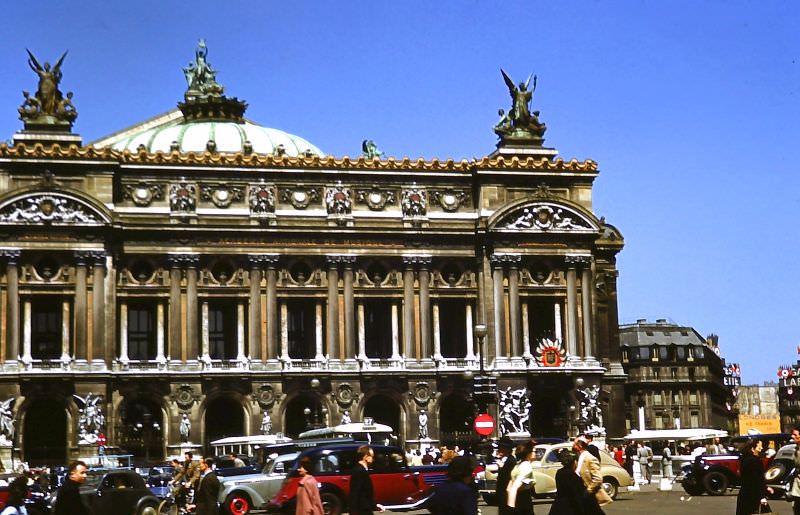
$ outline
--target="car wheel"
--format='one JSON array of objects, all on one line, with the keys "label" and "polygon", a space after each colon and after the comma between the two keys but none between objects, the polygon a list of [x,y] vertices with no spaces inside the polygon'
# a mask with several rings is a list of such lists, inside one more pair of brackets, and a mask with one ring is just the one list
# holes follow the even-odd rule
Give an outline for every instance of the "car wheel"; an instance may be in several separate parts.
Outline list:
[{"label": "car wheel", "polygon": [[709,494],[715,496],[724,495],[728,489],[729,483],[728,477],[724,473],[717,471],[712,471],[705,474],[702,481],[705,489]]},{"label": "car wheel", "polygon": [[235,492],[227,496],[225,503],[225,508],[227,513],[231,515],[247,515],[252,508],[252,503],[249,497],[242,493]]},{"label": "car wheel", "polygon": [[704,492],[702,485],[699,485],[694,475],[688,475],[684,477],[681,483],[684,490],[688,494],[692,496],[702,495]]},{"label": "car wheel", "polygon": [[329,492],[324,492],[320,494],[323,507],[323,511],[325,515],[341,515],[343,508],[343,501],[336,494]]},{"label": "car wheel", "polygon": [[158,515],[158,506],[154,504],[147,504],[142,506],[141,506],[137,512],[137,515]]},{"label": "car wheel", "polygon": [[605,491],[612,499],[616,499],[618,492],[618,488],[619,486],[617,481],[612,477],[604,477],[603,480],[602,486]]},{"label": "car wheel", "polygon": [[769,467],[765,473],[765,480],[768,482],[774,482],[783,476],[786,472],[787,468],[783,463],[776,462]]}]

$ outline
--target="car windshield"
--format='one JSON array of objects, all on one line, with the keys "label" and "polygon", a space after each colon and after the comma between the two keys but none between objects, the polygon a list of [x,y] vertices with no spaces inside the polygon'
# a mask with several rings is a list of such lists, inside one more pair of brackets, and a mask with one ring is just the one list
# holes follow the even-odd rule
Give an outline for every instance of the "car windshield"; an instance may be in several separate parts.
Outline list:
[{"label": "car windshield", "polygon": [[297,457],[300,453],[290,453],[292,454],[274,455],[268,458],[262,471],[266,474],[281,473],[286,473],[288,470],[291,464]]}]

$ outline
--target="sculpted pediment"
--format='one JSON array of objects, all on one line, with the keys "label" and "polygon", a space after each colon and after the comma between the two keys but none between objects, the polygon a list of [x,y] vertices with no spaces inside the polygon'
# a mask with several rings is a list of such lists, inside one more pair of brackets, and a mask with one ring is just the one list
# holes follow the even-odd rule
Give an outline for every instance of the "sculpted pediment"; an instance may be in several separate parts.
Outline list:
[{"label": "sculpted pediment", "polygon": [[109,223],[110,219],[96,207],[81,199],[68,193],[54,192],[32,192],[21,196],[17,196],[0,203],[0,224],[17,224],[21,225],[30,224],[57,225],[103,225]]},{"label": "sculpted pediment", "polygon": [[559,202],[551,201],[535,201],[517,207],[504,214],[500,215],[496,222],[492,224],[492,230],[503,231],[570,233],[588,233],[597,232],[600,228],[596,220],[574,208]]}]

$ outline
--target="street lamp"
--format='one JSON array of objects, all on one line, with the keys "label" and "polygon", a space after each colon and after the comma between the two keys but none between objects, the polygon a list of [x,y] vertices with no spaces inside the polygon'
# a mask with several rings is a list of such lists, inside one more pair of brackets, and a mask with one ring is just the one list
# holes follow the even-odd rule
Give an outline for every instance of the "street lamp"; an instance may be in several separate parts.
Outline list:
[{"label": "street lamp", "polygon": [[149,464],[150,460],[150,447],[152,443],[152,438],[154,433],[157,433],[161,430],[159,422],[152,422],[152,416],[148,411],[142,415],[142,422],[137,422],[135,425],[135,431],[140,435],[145,451],[145,462]]},{"label": "street lamp", "polygon": [[495,399],[496,393],[496,376],[487,374],[484,367],[484,360],[483,349],[487,331],[486,324],[480,323],[474,326],[474,334],[477,339],[479,348],[479,374],[473,378],[473,396],[480,412],[486,412],[490,403]]}]

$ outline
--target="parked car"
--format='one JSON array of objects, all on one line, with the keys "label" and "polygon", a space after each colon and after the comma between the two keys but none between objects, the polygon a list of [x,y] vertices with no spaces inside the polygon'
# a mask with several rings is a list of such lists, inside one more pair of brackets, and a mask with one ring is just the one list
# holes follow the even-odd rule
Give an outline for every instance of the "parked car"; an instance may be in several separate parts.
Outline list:
[{"label": "parked car", "polygon": [[785,492],[787,488],[787,484],[793,475],[794,467],[794,453],[797,446],[793,443],[781,447],[773,458],[765,473],[765,479],[768,486],[773,488],[776,497],[782,496]]},{"label": "parked car", "polygon": [[[558,457],[563,450],[572,448],[572,443],[567,442],[550,445],[537,445],[534,449],[535,462],[533,462],[535,483],[534,488],[534,496],[539,498],[555,496],[556,491],[555,476],[557,471],[562,467]],[[603,479],[603,487],[612,498],[616,498],[621,488],[626,488],[633,485],[633,480],[626,470],[617,463],[610,454],[601,450],[601,472]],[[483,499],[487,504],[496,505],[497,501],[495,497],[496,485],[496,472],[487,470],[482,476],[484,480],[478,483]]]},{"label": "parked car", "polygon": [[[698,455],[693,462],[683,466],[683,473],[682,486],[689,495],[700,495],[704,493],[711,495],[723,495],[728,489],[740,486],[740,453],[736,450],[730,450],[726,453],[714,455]],[[754,439],[762,441],[765,449],[778,449],[790,439],[790,434],[779,433],[775,434],[741,435],[731,440],[731,449],[737,448],[746,442]],[[764,469],[769,470],[774,459],[777,455],[769,455],[765,452],[762,458]]]},{"label": "parked car", "polygon": [[270,501],[278,492],[290,467],[300,453],[295,451],[287,454],[278,455],[268,459],[262,470],[255,473],[231,476],[219,475],[221,486],[218,500],[224,511],[231,515],[245,515],[254,509],[265,509]]},{"label": "parked car", "polygon": [[[320,447],[310,449],[299,454],[292,463],[286,479],[269,504],[268,511],[280,513],[294,513],[298,485],[300,478],[297,468],[300,459],[307,457],[312,460],[312,474],[317,480],[320,486],[320,492],[326,515],[339,515],[347,510],[347,500],[349,495],[350,473],[357,462],[357,449],[363,444],[354,443]],[[376,502],[385,506],[387,510],[400,511],[408,511],[418,509],[434,494],[434,486],[446,479],[447,465],[414,467],[408,467],[403,449],[393,446],[373,445],[375,457],[370,473],[372,480]]]},{"label": "parked car", "polygon": [[[106,472],[102,474],[90,472],[87,476],[87,481],[80,486],[80,494],[84,502],[90,509],[93,515],[157,515],[160,500],[152,493],[141,476],[132,470],[122,469]],[[53,504],[57,501],[54,495]]]}]

